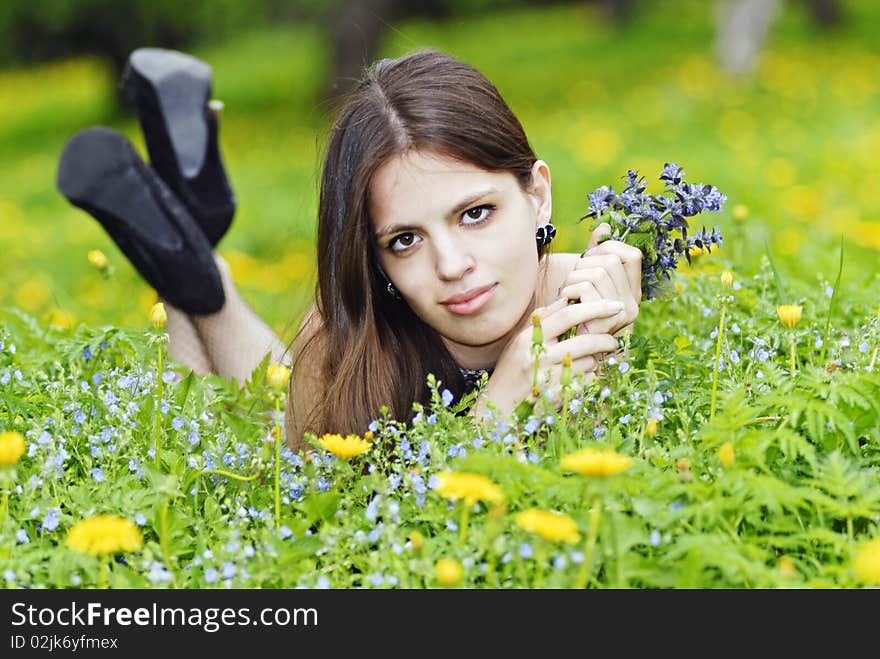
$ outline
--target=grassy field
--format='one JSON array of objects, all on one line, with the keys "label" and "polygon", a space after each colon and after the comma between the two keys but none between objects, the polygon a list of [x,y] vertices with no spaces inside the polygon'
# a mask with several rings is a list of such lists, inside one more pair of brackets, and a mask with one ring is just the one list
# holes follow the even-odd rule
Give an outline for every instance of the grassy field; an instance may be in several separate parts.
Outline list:
[{"label": "grassy field", "polygon": [[[392,26],[382,47],[382,55],[396,55],[421,47],[441,48],[476,65],[496,83],[522,121],[538,154],[552,165],[555,221],[560,228],[559,249],[581,247],[587,236],[577,219],[586,209],[586,193],[605,183],[616,183],[628,168],[637,168],[654,184],[664,161],[679,162],[693,179],[715,184],[730,198],[724,213],[714,216],[726,239],[724,250],[703,260],[707,267],[753,273],[768,248],[793,294],[834,277],[841,235],[846,241],[843,289],[876,302],[880,239],[876,153],[880,145],[880,96],[877,83],[880,10],[874,2],[848,2],[849,22],[830,33],[817,32],[803,8],[788,6],[775,24],[753,77],[723,75],[713,61],[713,3],[680,2],[672,16],[664,3],[649,3],[625,28],[613,28],[593,7],[576,5],[513,11],[439,23],[414,21]],[[0,305],[19,308],[50,324],[139,325],[154,296],[94,219],[68,204],[55,189],[56,163],[65,141],[77,130],[100,123],[123,131],[145,153],[134,114],[117,110],[108,66],[95,59],[74,59],[24,70],[0,72],[0,245]],[[317,97],[329,55],[323,34],[313,26],[290,26],[241,36],[218,47],[193,52],[214,66],[214,93],[226,103],[220,141],[240,206],[232,229],[220,245],[248,301],[286,339],[308,305],[314,285],[313,237],[321,150],[330,116]],[[105,280],[86,261],[88,249],[104,250],[116,271]],[[747,206],[748,218],[740,223],[731,216],[734,205]]]}]

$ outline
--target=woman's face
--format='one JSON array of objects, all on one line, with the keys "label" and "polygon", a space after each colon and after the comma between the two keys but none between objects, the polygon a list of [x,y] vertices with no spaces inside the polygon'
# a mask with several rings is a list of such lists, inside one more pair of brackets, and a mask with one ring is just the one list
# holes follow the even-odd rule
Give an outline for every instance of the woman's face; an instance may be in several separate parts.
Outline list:
[{"label": "woman's face", "polygon": [[536,228],[550,220],[550,177],[546,164],[539,160],[533,169],[534,188],[526,193],[512,173],[486,171],[473,165],[428,152],[408,151],[388,161],[375,173],[370,190],[370,214],[381,267],[415,313],[441,335],[456,361],[464,367],[482,368],[493,364],[511,335],[525,325],[533,309],[539,268],[535,237]]}]

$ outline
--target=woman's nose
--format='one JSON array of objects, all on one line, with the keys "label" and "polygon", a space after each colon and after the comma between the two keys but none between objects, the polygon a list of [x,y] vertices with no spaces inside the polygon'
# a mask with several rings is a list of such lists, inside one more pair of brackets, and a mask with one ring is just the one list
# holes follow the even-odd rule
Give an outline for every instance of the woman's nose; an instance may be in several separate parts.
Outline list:
[{"label": "woman's nose", "polygon": [[440,279],[452,281],[460,279],[475,265],[475,260],[468,246],[462,241],[449,238],[436,242],[436,266],[437,274]]}]

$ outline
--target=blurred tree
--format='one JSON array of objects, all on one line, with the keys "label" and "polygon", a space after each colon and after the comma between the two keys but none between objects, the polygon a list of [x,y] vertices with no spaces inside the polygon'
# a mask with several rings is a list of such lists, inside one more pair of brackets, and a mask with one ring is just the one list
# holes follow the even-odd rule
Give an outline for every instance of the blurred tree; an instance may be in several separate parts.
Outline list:
[{"label": "blurred tree", "polygon": [[[756,57],[765,39],[769,29],[780,8],[780,0],[720,0],[717,6],[717,32],[716,49],[720,67],[733,73],[747,73],[753,68]],[[803,0],[797,3],[805,6],[818,27],[825,29],[837,24],[843,19],[843,11],[840,0]]]}]

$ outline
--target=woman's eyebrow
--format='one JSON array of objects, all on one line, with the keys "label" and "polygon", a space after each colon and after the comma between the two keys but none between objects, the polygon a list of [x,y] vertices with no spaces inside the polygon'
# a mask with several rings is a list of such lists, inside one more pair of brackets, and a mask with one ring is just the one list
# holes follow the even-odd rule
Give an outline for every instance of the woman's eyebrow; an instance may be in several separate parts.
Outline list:
[{"label": "woman's eyebrow", "polygon": [[[485,197],[499,192],[498,187],[490,187],[470,195],[466,198],[460,201],[447,212],[446,217],[458,215],[479,200]],[[396,233],[410,231],[418,227],[412,224],[395,223],[386,226],[376,232],[375,236],[377,240],[385,236]]]},{"label": "woman's eyebrow", "polygon": [[490,187],[469,196],[458,203],[447,213],[447,217],[460,214],[461,213],[476,202],[485,197],[498,192],[500,190],[496,187]]}]

